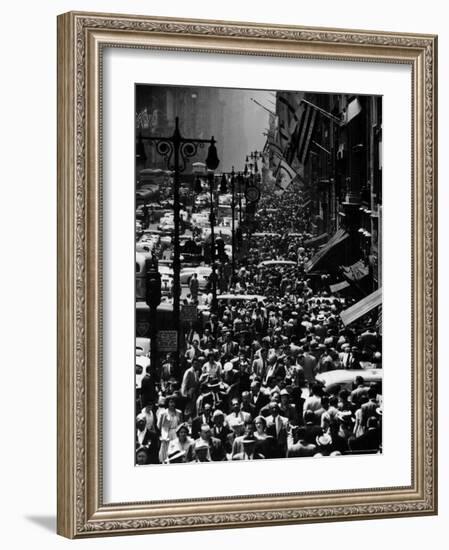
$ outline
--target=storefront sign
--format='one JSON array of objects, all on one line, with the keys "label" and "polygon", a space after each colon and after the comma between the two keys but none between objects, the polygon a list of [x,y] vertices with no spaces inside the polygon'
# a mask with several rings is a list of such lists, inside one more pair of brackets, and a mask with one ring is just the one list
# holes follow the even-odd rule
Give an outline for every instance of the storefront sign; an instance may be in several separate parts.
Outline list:
[{"label": "storefront sign", "polygon": [[162,330],[157,332],[157,347],[158,351],[163,351],[168,352],[177,350],[177,331],[173,330]]},{"label": "storefront sign", "polygon": [[182,306],[181,315],[182,320],[185,322],[195,322],[197,319],[197,306],[193,304],[187,304]]}]

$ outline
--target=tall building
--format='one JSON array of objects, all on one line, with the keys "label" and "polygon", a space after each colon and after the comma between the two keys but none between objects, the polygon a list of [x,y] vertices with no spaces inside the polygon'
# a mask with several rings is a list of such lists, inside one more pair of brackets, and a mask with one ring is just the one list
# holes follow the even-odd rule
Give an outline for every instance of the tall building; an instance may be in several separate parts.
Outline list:
[{"label": "tall building", "polygon": [[342,94],[332,94],[279,92],[277,96],[275,130],[270,138],[275,141],[272,149],[279,149],[272,163],[275,170],[285,161],[302,183],[304,194],[307,198],[309,229],[313,236],[309,245],[317,245],[327,241],[307,266],[308,272],[312,274],[324,268],[333,272],[336,278],[343,276],[352,283],[360,294],[368,294],[382,285],[381,246],[382,212],[382,98],[377,96],[354,96]]}]

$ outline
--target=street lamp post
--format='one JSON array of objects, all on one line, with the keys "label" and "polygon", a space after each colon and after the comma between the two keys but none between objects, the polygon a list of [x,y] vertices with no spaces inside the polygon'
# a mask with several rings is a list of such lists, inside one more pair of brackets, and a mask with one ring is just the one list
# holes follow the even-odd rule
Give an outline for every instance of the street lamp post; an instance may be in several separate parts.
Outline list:
[{"label": "street lamp post", "polygon": [[[254,150],[251,154],[246,156],[246,161],[243,174],[246,188],[245,191],[247,222],[252,215],[250,217],[250,212],[253,213],[260,196],[260,187],[257,185],[261,183],[261,177],[259,172],[257,163],[258,159],[263,158],[263,153]],[[247,239],[248,247],[250,246],[251,230],[249,223],[246,225],[247,233]],[[255,162],[249,163],[250,159]]]},{"label": "street lamp post", "polygon": [[231,201],[231,239],[232,253],[231,260],[232,272],[234,275],[235,269],[235,256],[236,242],[235,219],[236,198],[235,195],[235,172],[233,166],[231,172],[222,172],[222,182],[220,192],[225,193],[227,192],[227,181],[226,179],[227,175],[230,179]]},{"label": "street lamp post", "polygon": [[211,241],[211,269],[212,295],[211,310],[215,313],[217,309],[217,285],[216,262],[215,237],[214,229],[215,225],[214,198],[214,175],[212,171],[208,175],[208,182],[210,197],[210,227],[211,235],[210,233]]},{"label": "street lamp post", "polygon": [[239,172],[238,176],[239,194],[238,198],[239,206],[239,226],[242,232],[243,215],[242,212],[242,193],[245,185],[245,181],[243,175]]},{"label": "street lamp post", "polygon": [[[180,173],[185,170],[189,158],[193,157],[197,154],[198,148],[205,144],[209,144],[208,153],[206,160],[206,165],[209,170],[214,170],[218,167],[219,161],[215,145],[216,142],[213,136],[209,139],[185,138],[181,135],[179,128],[179,118],[176,116],[174,134],[170,137],[145,136],[140,133],[136,147],[136,155],[140,158],[145,154],[144,147],[141,146],[143,140],[150,142],[155,144],[158,154],[165,158],[168,168],[173,171],[174,228],[173,289],[173,307],[174,327],[177,333],[177,341],[179,347],[180,323],[180,295],[181,291],[180,276],[180,202],[179,204]],[[179,361],[179,352],[176,357],[177,365]]]},{"label": "street lamp post", "polygon": [[231,224],[231,237],[232,255],[231,259],[232,273],[232,278],[234,277],[235,271],[235,250],[236,246],[235,229],[235,180],[234,167],[232,167],[231,175],[230,180],[232,197],[231,200],[231,213],[232,217]]}]

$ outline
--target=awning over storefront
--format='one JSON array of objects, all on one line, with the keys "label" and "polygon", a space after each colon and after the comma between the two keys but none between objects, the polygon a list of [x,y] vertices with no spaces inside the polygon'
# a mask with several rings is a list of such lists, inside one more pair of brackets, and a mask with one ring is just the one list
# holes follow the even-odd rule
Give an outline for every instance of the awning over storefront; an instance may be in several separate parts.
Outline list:
[{"label": "awning over storefront", "polygon": [[380,335],[382,335],[382,308],[380,308],[377,321],[376,320],[376,325],[375,325]]},{"label": "awning over storefront", "polygon": [[352,306],[340,313],[340,317],[345,325],[348,325],[352,323],[365,315],[375,308],[381,305],[382,301],[382,288],[379,288],[374,292],[364,298]]},{"label": "awning over storefront", "polygon": [[308,272],[318,268],[319,264],[334,252],[336,248],[343,244],[349,236],[349,235],[344,229],[340,228],[314,256],[306,263],[305,267],[305,271]]},{"label": "awning over storefront", "polygon": [[303,245],[306,247],[317,246],[321,245],[321,244],[325,243],[328,238],[328,233],[322,233],[322,234],[304,241]]},{"label": "awning over storefront", "polygon": [[343,282],[336,283],[332,285],[328,286],[332,294],[333,293],[339,292],[351,286],[350,285],[347,281],[341,281]]},{"label": "awning over storefront", "polygon": [[369,269],[367,265],[366,266],[362,259],[350,266],[342,266],[343,273],[346,278],[352,281],[358,281],[360,280],[369,274]]}]

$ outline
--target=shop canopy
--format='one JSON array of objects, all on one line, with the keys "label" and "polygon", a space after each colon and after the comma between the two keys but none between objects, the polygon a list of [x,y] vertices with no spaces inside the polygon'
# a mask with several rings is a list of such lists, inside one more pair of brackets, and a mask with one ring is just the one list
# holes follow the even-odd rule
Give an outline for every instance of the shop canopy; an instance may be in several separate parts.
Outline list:
[{"label": "shop canopy", "polygon": [[328,234],[326,233],[322,233],[322,234],[306,240],[303,243],[305,247],[318,246],[324,243],[328,238]]},{"label": "shop canopy", "polygon": [[382,335],[382,307],[380,307],[377,322],[376,320],[376,325],[375,325],[380,335]]},{"label": "shop canopy", "polygon": [[369,274],[369,268],[365,264],[363,260],[360,260],[350,266],[342,266],[342,271],[344,275],[347,279],[355,282],[360,280],[365,277]]},{"label": "shop canopy", "polygon": [[335,293],[340,292],[345,289],[351,286],[350,285],[347,281],[341,281],[343,282],[336,283],[329,286],[331,293]]},{"label": "shop canopy", "polygon": [[359,319],[371,311],[375,308],[381,305],[382,301],[382,288],[380,288],[375,291],[347,309],[341,312],[340,316],[343,322],[346,326],[350,324]]},{"label": "shop canopy", "polygon": [[330,257],[334,257],[337,252],[345,243],[349,236],[349,235],[343,228],[339,228],[336,232],[318,252],[306,263],[305,267],[305,271],[309,272],[315,269],[319,269],[319,265],[324,262]]}]

